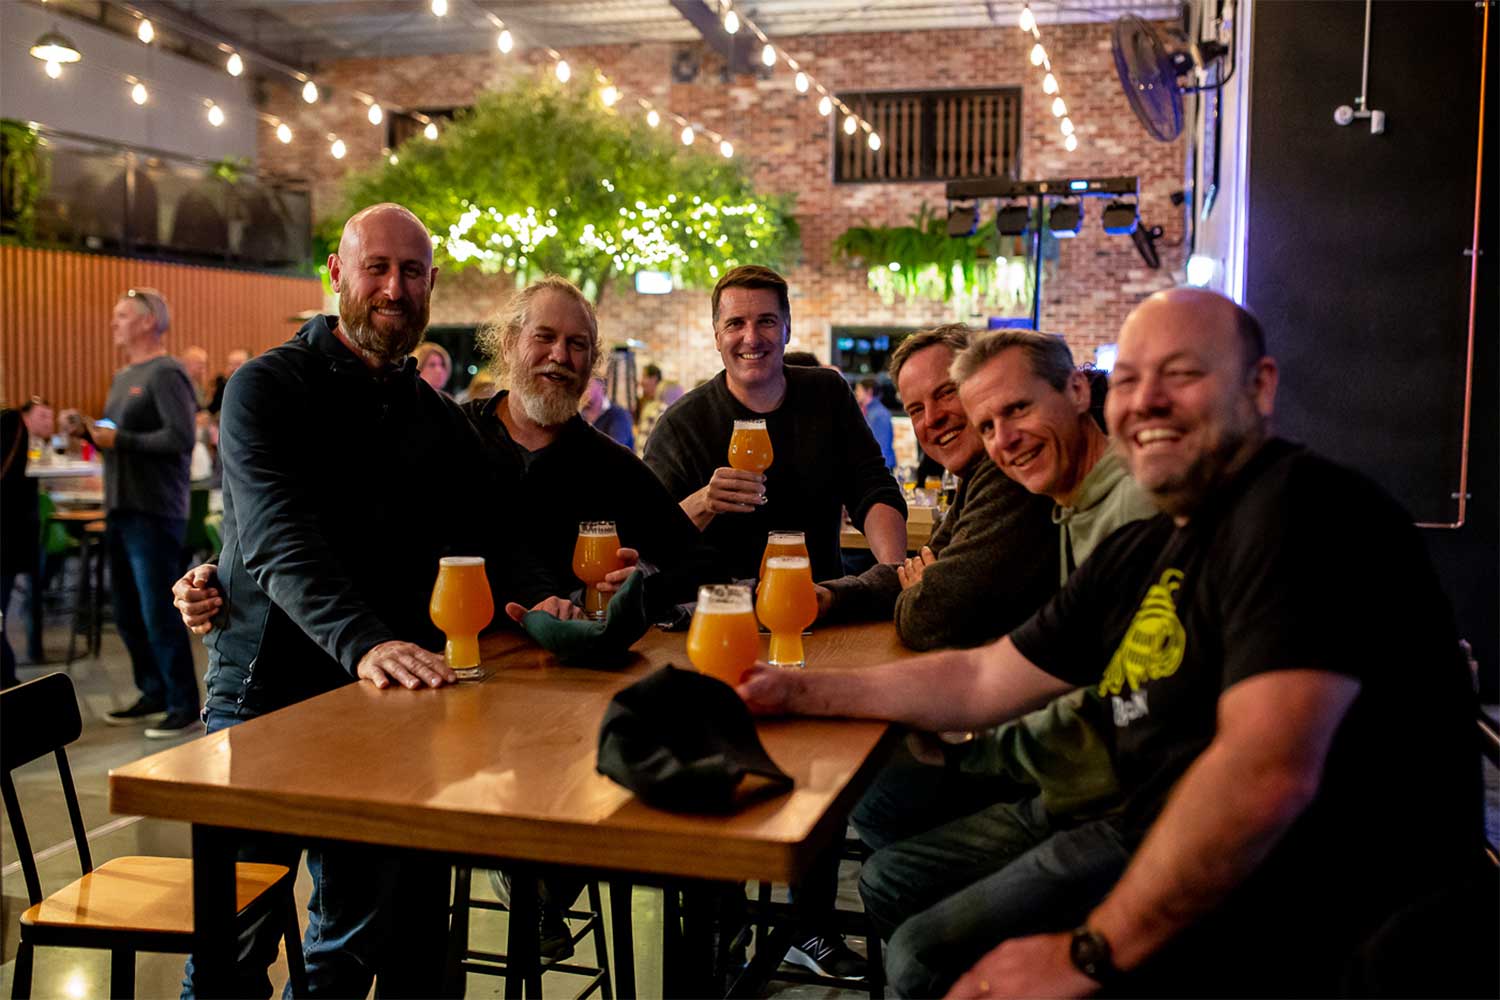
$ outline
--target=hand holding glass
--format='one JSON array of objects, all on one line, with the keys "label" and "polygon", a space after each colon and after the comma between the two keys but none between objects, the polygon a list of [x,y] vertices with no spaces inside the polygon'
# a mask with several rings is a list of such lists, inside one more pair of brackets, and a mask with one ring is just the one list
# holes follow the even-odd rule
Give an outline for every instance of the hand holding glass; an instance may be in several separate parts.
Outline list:
[{"label": "hand holding glass", "polygon": [[817,602],[808,558],[799,556],[772,556],[766,560],[766,575],[761,583],[759,602],[756,609],[759,619],[771,632],[768,661],[772,666],[798,668],[806,666],[801,632],[813,623],[817,615]]},{"label": "hand holding glass", "polygon": [[709,585],[700,587],[697,602],[687,638],[687,652],[690,660],[698,671],[723,681],[732,686],[737,685],[742,674],[754,663],[759,651],[759,640],[749,587],[742,585]]},{"label": "hand holding glass", "polygon": [[480,662],[478,633],[489,624],[494,614],[494,604],[482,557],[453,556],[440,558],[439,568],[430,603],[430,613],[433,623],[446,634],[445,656],[448,666],[459,672],[460,679],[465,679],[465,670],[477,674]]},{"label": "hand holding glass", "polygon": [[604,620],[609,596],[596,589],[609,573],[624,568],[624,564],[618,557],[619,542],[615,523],[611,521],[589,521],[580,523],[572,564],[575,575],[586,587],[584,612],[593,620]]}]

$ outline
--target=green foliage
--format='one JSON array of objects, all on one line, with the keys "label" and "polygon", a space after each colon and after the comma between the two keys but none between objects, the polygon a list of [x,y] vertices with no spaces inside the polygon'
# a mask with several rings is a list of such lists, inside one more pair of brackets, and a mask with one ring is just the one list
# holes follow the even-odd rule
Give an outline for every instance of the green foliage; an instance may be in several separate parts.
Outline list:
[{"label": "green foliage", "polygon": [[418,135],[397,150],[397,160],[348,179],[340,213],[320,226],[320,239],[335,247],[341,220],[359,207],[390,200],[407,206],[433,230],[439,266],[451,271],[475,267],[487,273],[509,272],[521,283],[547,272],[566,275],[596,300],[613,276],[643,270],[667,270],[684,286],[710,286],[726,268],[742,262],[784,267],[794,262],[801,245],[788,198],[756,192],[741,164],[699,144],[686,150],[665,127],[652,131],[638,115],[610,111],[585,87],[545,82],[522,82],[503,92],[483,95],[472,109],[447,126],[435,142]]},{"label": "green foliage", "polygon": [[887,227],[860,226],[847,229],[833,241],[833,258],[868,267],[868,283],[889,305],[896,297],[929,299],[951,303],[956,316],[968,316],[984,307],[1022,313],[1029,310],[1031,292],[1023,243],[1019,238],[999,236],[991,219],[980,224],[972,237],[950,237],[946,230],[946,216],[937,214],[924,202],[909,226]]},{"label": "green foliage", "polygon": [[220,160],[215,161],[210,169],[211,175],[230,184],[238,183],[242,176],[252,170],[250,162],[246,157],[226,157]]},{"label": "green foliage", "polygon": [[48,185],[50,163],[38,133],[26,124],[10,119],[0,119],[0,220],[24,242],[32,242],[35,237],[36,211],[42,195]]}]

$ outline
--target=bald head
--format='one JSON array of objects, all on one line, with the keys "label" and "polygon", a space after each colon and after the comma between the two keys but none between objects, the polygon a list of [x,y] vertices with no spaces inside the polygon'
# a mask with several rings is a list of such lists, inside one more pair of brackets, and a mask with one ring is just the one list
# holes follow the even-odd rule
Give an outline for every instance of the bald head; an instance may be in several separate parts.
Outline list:
[{"label": "bald head", "polygon": [[406,229],[419,234],[426,247],[426,259],[430,267],[432,258],[430,233],[424,223],[408,209],[396,203],[380,203],[362,209],[347,220],[342,231],[337,255],[346,260],[357,255],[368,231],[374,229],[381,232]]},{"label": "bald head", "polygon": [[359,211],[345,223],[338,251],[328,259],[331,282],[340,299],[339,333],[371,365],[389,364],[401,360],[421,341],[428,322],[430,292],[437,276],[432,264],[432,241],[427,228],[411,211],[397,204],[383,203]]},{"label": "bald head", "polygon": [[1195,327],[1207,338],[1224,338],[1226,350],[1229,341],[1233,341],[1243,368],[1248,369],[1267,354],[1263,329],[1253,315],[1222,294],[1206,289],[1183,287],[1154,293],[1133,310],[1122,327],[1121,340],[1128,332],[1162,322],[1167,322]]}]

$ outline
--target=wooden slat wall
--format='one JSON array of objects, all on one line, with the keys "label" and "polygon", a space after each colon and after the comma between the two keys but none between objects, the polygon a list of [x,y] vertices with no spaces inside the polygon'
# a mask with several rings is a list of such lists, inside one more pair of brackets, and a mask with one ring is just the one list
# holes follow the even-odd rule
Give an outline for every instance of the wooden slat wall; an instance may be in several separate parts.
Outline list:
[{"label": "wooden slat wall", "polygon": [[166,339],[167,350],[176,356],[189,346],[201,346],[208,352],[210,375],[222,370],[227,352],[240,346],[257,353],[288,339],[299,326],[289,318],[302,311],[322,308],[322,284],[317,280],[6,245],[0,247],[0,379],[6,405],[17,405],[33,394],[45,395],[58,408],[71,406],[95,415],[102,407],[111,378],[123,361],[111,342],[108,325],[111,310],[121,294],[132,286],[149,286],[162,291],[172,312],[172,325]]}]

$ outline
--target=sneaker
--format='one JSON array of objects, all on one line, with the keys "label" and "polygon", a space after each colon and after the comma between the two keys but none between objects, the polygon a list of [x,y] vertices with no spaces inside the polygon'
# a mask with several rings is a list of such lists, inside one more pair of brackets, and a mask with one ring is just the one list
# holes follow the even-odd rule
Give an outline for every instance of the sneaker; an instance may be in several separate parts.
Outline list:
[{"label": "sneaker", "polygon": [[[575,951],[571,930],[560,910],[553,905],[544,880],[540,885],[539,914],[539,953],[542,961],[557,962],[571,958]],[[498,869],[491,869],[488,874],[491,886],[499,902],[509,909],[511,898],[510,878],[508,874]]]},{"label": "sneaker", "polygon": [[788,949],[784,962],[810,970],[819,975],[848,980],[864,980],[867,975],[867,961],[848,947],[839,935],[826,936],[819,934],[809,937]]},{"label": "sneaker", "polygon": [[125,726],[158,720],[165,717],[166,713],[164,708],[160,703],[148,700],[141,696],[134,704],[127,708],[107,713],[102,719],[106,724],[114,726]]},{"label": "sneaker", "polygon": [[155,726],[146,728],[144,734],[147,739],[170,739],[190,735],[196,735],[202,731],[200,719],[195,713],[170,713]]}]

